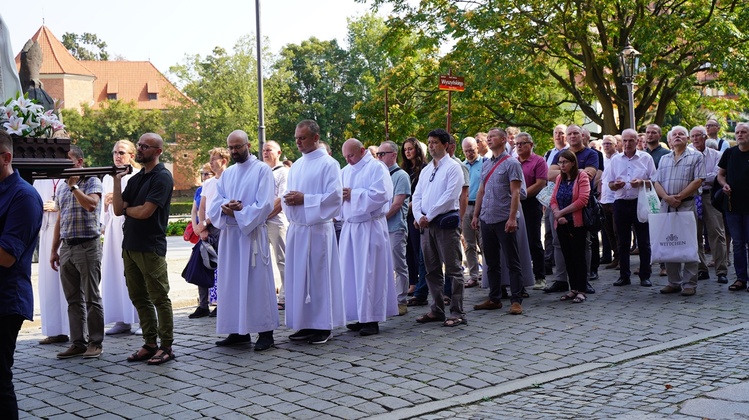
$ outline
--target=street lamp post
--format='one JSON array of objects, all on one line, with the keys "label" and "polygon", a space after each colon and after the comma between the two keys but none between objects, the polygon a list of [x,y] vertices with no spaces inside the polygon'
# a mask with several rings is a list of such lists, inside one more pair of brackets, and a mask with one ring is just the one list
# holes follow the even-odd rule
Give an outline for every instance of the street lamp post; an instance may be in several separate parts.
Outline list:
[{"label": "street lamp post", "polygon": [[618,55],[621,72],[626,86],[628,90],[628,99],[630,123],[630,128],[635,129],[636,131],[635,116],[633,86],[633,82],[639,68],[639,58],[641,54],[631,46],[629,42],[627,42],[626,46]]}]

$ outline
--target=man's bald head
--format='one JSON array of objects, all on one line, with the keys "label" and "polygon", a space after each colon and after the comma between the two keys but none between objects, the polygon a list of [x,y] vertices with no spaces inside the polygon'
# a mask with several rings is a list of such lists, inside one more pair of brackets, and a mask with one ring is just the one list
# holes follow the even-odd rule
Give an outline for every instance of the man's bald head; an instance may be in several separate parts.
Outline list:
[{"label": "man's bald head", "polygon": [[249,149],[249,141],[247,133],[242,130],[233,130],[227,138],[227,146],[231,154],[233,160],[238,163],[244,162],[248,159],[250,154]]},{"label": "man's bald head", "polygon": [[344,142],[342,148],[342,152],[348,164],[353,165],[359,162],[367,151],[362,142],[355,138],[350,138]]}]

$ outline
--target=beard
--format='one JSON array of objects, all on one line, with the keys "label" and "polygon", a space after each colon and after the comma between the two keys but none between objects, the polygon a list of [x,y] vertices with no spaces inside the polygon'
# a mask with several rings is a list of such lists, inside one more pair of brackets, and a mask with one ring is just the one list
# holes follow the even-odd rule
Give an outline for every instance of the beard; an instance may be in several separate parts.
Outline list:
[{"label": "beard", "polygon": [[147,157],[141,153],[136,153],[135,160],[138,163],[143,164],[147,164],[153,162],[155,158],[156,157],[152,156]]},{"label": "beard", "polygon": [[249,152],[250,151],[246,150],[242,153],[232,153],[231,156],[232,160],[236,163],[242,163],[248,160],[249,158]]}]

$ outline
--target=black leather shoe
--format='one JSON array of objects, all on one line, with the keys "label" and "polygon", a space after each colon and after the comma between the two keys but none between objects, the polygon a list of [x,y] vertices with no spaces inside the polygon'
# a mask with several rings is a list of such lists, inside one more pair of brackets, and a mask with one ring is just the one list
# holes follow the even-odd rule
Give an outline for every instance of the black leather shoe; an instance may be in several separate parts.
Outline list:
[{"label": "black leather shoe", "polygon": [[568,283],[559,281],[554,281],[552,284],[543,289],[543,293],[547,293],[564,292],[569,290],[569,286]]},{"label": "black leather shoe", "polygon": [[351,331],[357,332],[362,330],[364,324],[358,322],[354,322],[356,323],[346,325],[346,328]]},{"label": "black leather shoe", "polygon": [[640,281],[640,285],[644,287],[652,287],[652,282],[649,280],[651,279],[644,279]]},{"label": "black leather shoe", "polygon": [[615,286],[620,286],[629,285],[631,284],[631,280],[627,278],[621,277],[620,278],[612,284]]},{"label": "black leather shoe", "polygon": [[723,284],[729,283],[728,282],[728,280],[726,276],[721,274],[717,276],[717,282]]},{"label": "black leather shoe", "polygon": [[706,280],[710,278],[709,273],[710,272],[704,271],[699,271],[697,276],[698,280]]},{"label": "black leather shoe", "polygon": [[212,318],[218,317],[217,316],[217,307],[215,307],[210,313],[208,316]]},{"label": "black leather shoe", "polygon": [[250,334],[243,335],[232,333],[226,339],[217,341],[214,343],[218,346],[230,346],[248,343],[251,343],[251,338]]},{"label": "black leather shoe", "polygon": [[261,332],[257,341],[254,347],[254,351],[259,352],[267,350],[274,347],[273,331],[269,331],[267,332]]},{"label": "black leather shoe", "polygon": [[210,312],[208,308],[204,308],[198,307],[192,314],[188,315],[189,320],[190,319],[195,319],[209,316]]},{"label": "black leather shoe", "polygon": [[378,322],[372,322],[368,323],[361,324],[362,326],[360,331],[360,335],[363,336],[369,336],[379,334],[379,327]]},{"label": "black leather shoe", "polygon": [[594,281],[599,279],[599,277],[598,273],[594,271],[593,273],[592,271],[589,277],[589,280]]},{"label": "black leather shoe", "polygon": [[588,294],[595,294],[595,290],[590,283],[586,281],[586,286],[585,293]]}]

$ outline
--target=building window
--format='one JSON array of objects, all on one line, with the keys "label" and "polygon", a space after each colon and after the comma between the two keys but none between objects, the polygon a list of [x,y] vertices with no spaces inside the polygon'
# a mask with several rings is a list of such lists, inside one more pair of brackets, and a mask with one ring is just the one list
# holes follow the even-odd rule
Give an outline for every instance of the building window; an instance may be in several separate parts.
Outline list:
[{"label": "building window", "polygon": [[107,95],[107,99],[110,100],[116,100],[117,98],[117,93],[108,93]]},{"label": "building window", "polygon": [[148,97],[150,101],[157,100],[158,98],[158,94],[156,93],[148,93]]}]

